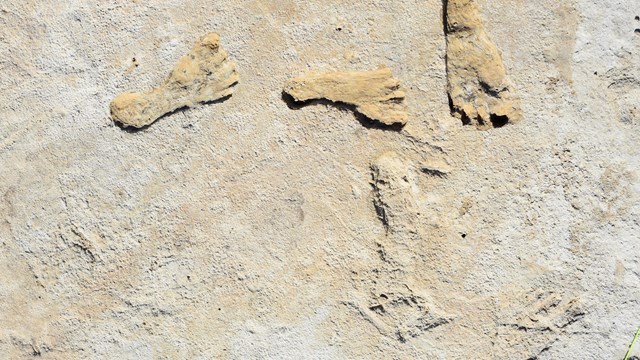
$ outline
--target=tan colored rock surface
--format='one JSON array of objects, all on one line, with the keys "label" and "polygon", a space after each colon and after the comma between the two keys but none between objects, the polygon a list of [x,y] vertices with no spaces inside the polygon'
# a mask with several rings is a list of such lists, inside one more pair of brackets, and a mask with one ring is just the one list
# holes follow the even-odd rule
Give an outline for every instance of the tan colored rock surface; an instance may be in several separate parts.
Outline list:
[{"label": "tan colored rock surface", "polygon": [[[483,359],[623,359],[638,324],[640,289],[640,112],[640,36],[633,31],[640,26],[640,2],[601,0],[477,0],[485,31],[499,49],[527,120],[495,131],[478,131],[452,115],[447,99],[446,40],[443,32],[442,1],[174,0],[117,1],[103,0],[2,0],[0,8],[0,359],[60,360],[111,359],[312,359]],[[229,100],[176,113],[139,132],[123,130],[112,121],[109,106],[116,95],[128,89],[148,90],[162,84],[173,67],[203,34],[216,30],[241,71],[242,80]],[[282,101],[283,83],[299,74],[347,69],[372,70],[386,63],[405,90],[411,120],[401,129],[364,128],[351,113],[328,106],[309,106],[294,112]],[[388,225],[382,222],[376,207],[384,209]]]},{"label": "tan colored rock surface", "polygon": [[164,115],[185,107],[191,107],[199,104],[216,101],[232,95],[235,85],[239,79],[235,63],[229,60],[227,52],[220,45],[220,36],[214,32],[202,37],[189,53],[180,59],[165,82],[159,87],[144,93],[124,93],[117,96],[111,103],[111,114],[115,121],[126,127],[140,128],[149,125]]},{"label": "tan colored rock surface", "polygon": [[464,124],[472,124],[481,129],[501,126],[519,121],[522,117],[519,100],[507,75],[500,52],[486,32],[475,0],[447,0],[445,12],[446,23],[445,28],[447,44],[447,68],[448,90],[452,113],[461,118]]},{"label": "tan colored rock surface", "polygon": [[393,77],[391,69],[383,66],[375,70],[362,72],[312,72],[298,78],[293,79],[286,83],[284,91],[296,100],[300,102],[319,99],[325,99],[335,102],[344,103],[355,106],[355,110],[370,119],[386,125],[392,125],[396,124],[405,125],[408,119],[407,110],[404,103],[405,93],[401,88],[400,81]]}]

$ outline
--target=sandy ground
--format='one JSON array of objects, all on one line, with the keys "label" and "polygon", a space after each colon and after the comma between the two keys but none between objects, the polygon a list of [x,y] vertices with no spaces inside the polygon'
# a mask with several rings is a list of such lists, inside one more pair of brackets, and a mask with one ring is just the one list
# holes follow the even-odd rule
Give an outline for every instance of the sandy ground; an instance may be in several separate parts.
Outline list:
[{"label": "sandy ground", "polygon": [[[622,359],[640,322],[640,29],[640,2],[601,0],[478,0],[486,32],[501,52],[506,70],[521,101],[522,121],[482,132],[452,116],[448,102],[441,0],[375,1],[230,0],[62,1],[5,0],[0,5],[0,354],[7,359],[267,359]],[[116,127],[109,114],[109,104],[118,93],[156,88],[202,35],[214,31],[221,34],[221,43],[237,65],[240,80],[231,99],[174,113],[137,132]],[[322,103],[291,109],[282,98],[284,82],[312,71],[364,71],[387,65],[406,90],[408,121],[403,129],[384,129],[364,122],[348,108]]]}]

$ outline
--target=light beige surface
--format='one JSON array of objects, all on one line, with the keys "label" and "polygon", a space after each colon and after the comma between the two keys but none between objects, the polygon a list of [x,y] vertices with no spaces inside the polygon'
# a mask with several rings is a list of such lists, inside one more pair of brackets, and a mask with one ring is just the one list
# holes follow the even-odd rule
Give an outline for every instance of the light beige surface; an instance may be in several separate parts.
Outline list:
[{"label": "light beige surface", "polygon": [[[640,4],[636,1],[580,0],[478,0],[480,17],[521,100],[522,122],[482,132],[452,116],[448,105],[442,1],[154,0],[141,1],[77,0],[58,2],[4,0],[0,4],[0,306],[0,358],[13,359],[163,359],[622,359],[637,327],[640,292],[640,183],[639,52]],[[217,32],[243,78],[227,101],[174,113],[137,132],[126,131],[112,123],[109,105],[118,93],[155,88],[204,33]],[[409,122],[400,131],[363,126],[352,113],[321,104],[292,111],[282,99],[283,83],[309,71],[326,72],[373,69],[385,63],[405,89]]]}]

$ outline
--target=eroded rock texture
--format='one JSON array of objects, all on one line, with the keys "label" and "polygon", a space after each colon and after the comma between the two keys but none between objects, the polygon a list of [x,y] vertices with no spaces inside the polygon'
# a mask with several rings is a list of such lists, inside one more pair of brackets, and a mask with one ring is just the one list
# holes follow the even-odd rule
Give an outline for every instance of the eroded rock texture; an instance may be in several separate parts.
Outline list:
[{"label": "eroded rock texture", "polygon": [[[623,359],[639,325],[640,273],[640,38],[633,30],[640,27],[640,1],[599,0],[479,0],[486,30],[502,52],[526,114],[526,121],[494,131],[479,131],[451,117],[447,97],[441,1],[381,1],[227,0],[64,1],[4,0],[0,2],[0,182],[0,360],[166,359]],[[147,91],[163,83],[175,63],[212,27],[225,30],[221,43],[241,70],[242,82],[229,101],[165,117],[136,135],[113,125],[108,106],[124,90]],[[325,64],[335,69],[370,70],[382,62],[389,65],[405,87],[411,120],[401,131],[368,130],[352,104],[344,112],[317,106],[294,112],[280,101],[284,82]]]},{"label": "eroded rock texture", "polygon": [[320,99],[325,99],[335,102],[344,103],[355,106],[355,110],[370,119],[387,125],[406,124],[408,116],[404,102],[405,93],[401,88],[399,80],[393,77],[391,70],[386,67],[380,67],[375,70],[363,72],[330,72],[326,73],[312,72],[287,82],[284,91],[298,102]]},{"label": "eroded rock texture", "polygon": [[445,0],[445,31],[447,39],[447,66],[448,88],[451,110],[454,115],[461,118],[464,124],[472,124],[481,129],[497,127],[520,120],[522,116],[518,99],[507,76],[500,52],[487,34],[481,21],[478,7],[474,0]]},{"label": "eroded rock texture", "polygon": [[200,39],[198,43],[191,49],[190,53],[180,59],[168,78],[161,86],[145,93],[124,93],[117,96],[112,102],[110,107],[113,119],[124,126],[139,128],[149,125],[164,115],[181,108],[214,101],[225,98],[231,95],[239,78],[235,63],[229,60],[227,52],[220,47],[220,36],[215,33],[209,33]]}]

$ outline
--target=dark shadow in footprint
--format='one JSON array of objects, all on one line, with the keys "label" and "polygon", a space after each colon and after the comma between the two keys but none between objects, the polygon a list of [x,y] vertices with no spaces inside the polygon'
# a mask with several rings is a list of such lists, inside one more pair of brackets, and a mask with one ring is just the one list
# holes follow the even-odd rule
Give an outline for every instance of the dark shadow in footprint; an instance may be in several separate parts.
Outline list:
[{"label": "dark shadow in footprint", "polygon": [[[125,125],[117,121],[113,121],[119,128],[126,132],[134,134],[146,130],[151,126],[164,119],[178,113],[183,113],[187,111],[191,107],[187,106],[184,106],[164,114],[152,123],[139,128],[134,127]],[[222,103],[230,99],[233,95],[229,95],[215,100],[199,103],[202,105],[209,105]]]},{"label": "dark shadow in footprint", "polygon": [[369,118],[357,111],[357,106],[341,102],[335,102],[324,99],[317,99],[306,101],[297,101],[283,90],[281,98],[291,110],[298,110],[311,105],[322,105],[334,107],[342,111],[348,111],[353,113],[355,118],[359,121],[362,126],[369,129],[376,129],[386,131],[400,132],[404,128],[404,124],[398,123],[388,125],[376,120]]}]

